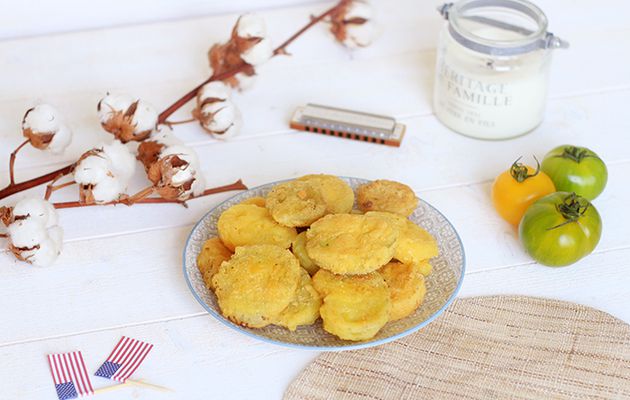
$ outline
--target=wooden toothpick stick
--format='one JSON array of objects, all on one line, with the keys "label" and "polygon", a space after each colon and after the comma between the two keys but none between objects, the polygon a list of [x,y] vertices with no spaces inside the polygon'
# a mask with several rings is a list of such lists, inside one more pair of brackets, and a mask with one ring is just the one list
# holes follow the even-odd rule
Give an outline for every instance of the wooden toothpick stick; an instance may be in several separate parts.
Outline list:
[{"label": "wooden toothpick stick", "polygon": [[94,394],[98,394],[107,392],[123,388],[129,386],[135,386],[144,387],[158,391],[165,392],[173,392],[173,390],[169,388],[162,386],[149,383],[142,380],[133,380],[127,379],[124,383],[97,389],[94,392]]},{"label": "wooden toothpick stick", "polygon": [[126,383],[136,386],[144,387],[159,391],[166,392],[171,392],[175,391],[171,389],[166,387],[149,383],[142,380],[129,380],[129,379],[124,383],[128,384]]},{"label": "wooden toothpick stick", "polygon": [[108,392],[129,386],[132,385],[130,384],[129,380],[122,384],[114,385],[94,390],[94,394],[98,394]]}]

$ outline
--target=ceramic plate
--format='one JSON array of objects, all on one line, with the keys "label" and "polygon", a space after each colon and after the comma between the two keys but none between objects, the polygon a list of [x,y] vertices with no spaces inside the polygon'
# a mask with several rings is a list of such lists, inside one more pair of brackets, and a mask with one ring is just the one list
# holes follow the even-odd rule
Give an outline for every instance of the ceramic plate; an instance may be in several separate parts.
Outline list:
[{"label": "ceramic plate", "polygon": [[[454,299],[461,285],[464,276],[465,262],[464,250],[458,234],[450,222],[436,209],[420,199],[418,207],[409,218],[432,234],[438,240],[440,255],[432,260],[433,271],[426,280],[427,292],[424,303],[415,313],[401,320],[391,322],[384,326],[375,337],[367,341],[355,342],[342,340],[324,331],[321,325],[321,320],[311,326],[299,327],[294,333],[274,325],[261,329],[246,328],[235,324],[224,318],[221,314],[214,294],[206,288],[196,264],[196,259],[206,239],[217,236],[217,222],[220,215],[228,208],[250,197],[265,196],[271,188],[281,182],[274,182],[238,194],[227,200],[210,211],[196,224],[186,242],[183,258],[183,271],[192,294],[211,315],[227,326],[239,332],[263,341],[295,348],[325,351],[344,350],[370,347],[389,342],[409,334],[425,326],[442,313]],[[369,181],[356,178],[342,178],[354,189]]]}]

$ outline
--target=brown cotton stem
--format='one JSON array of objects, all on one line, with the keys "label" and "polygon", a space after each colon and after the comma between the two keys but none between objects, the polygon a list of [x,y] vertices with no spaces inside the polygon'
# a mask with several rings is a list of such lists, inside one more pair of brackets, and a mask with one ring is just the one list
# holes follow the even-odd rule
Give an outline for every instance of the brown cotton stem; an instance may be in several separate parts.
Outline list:
[{"label": "brown cotton stem", "polygon": [[198,91],[206,84],[212,81],[224,80],[235,75],[240,72],[242,72],[250,66],[244,62],[240,66],[233,69],[217,75],[213,75],[198,85],[179,99],[160,114],[158,118],[158,124],[164,124],[168,117],[169,117],[196,96]]},{"label": "brown cotton stem", "polygon": [[35,178],[22,182],[13,184],[13,185],[10,184],[1,190],[0,191],[0,200],[15,194],[32,188],[46,183],[56,178],[61,175],[66,175],[71,173],[75,165],[74,163],[72,164],[51,172]]},{"label": "brown cotton stem", "polygon": [[47,185],[44,200],[49,200],[53,192],[61,189],[75,184],[77,182],[73,181],[67,182],[63,184],[58,185],[54,185],[54,183],[59,179],[54,179],[51,183]]},{"label": "brown cotton stem", "polygon": [[14,167],[17,155],[17,154],[24,146],[30,142],[28,139],[27,139],[16,148],[10,155],[9,166],[10,182],[9,186],[14,185],[15,185],[14,171]]},{"label": "brown cotton stem", "polygon": [[141,202],[143,199],[147,198],[156,191],[154,186],[150,186],[131,196],[124,199],[121,199],[120,202],[125,204],[129,206],[133,205],[133,204]]},{"label": "brown cotton stem", "polygon": [[[80,201],[58,202],[52,204],[56,209],[75,208],[82,207],[101,206],[122,204],[130,206],[124,198],[123,200],[104,203],[83,203]],[[135,202],[134,204],[162,203],[175,204],[181,204],[185,202],[176,200],[169,200],[161,198],[146,198]]]},{"label": "brown cotton stem", "polygon": [[[200,88],[212,81],[217,81],[224,80],[246,70],[252,67],[243,61],[240,65],[230,70],[217,75],[213,75],[198,85],[183,96],[166,109],[159,115],[158,122],[159,124],[163,124],[171,115],[195,97]],[[342,0],[341,2],[318,16],[312,18],[309,23],[304,26],[274,50],[273,56],[284,54],[287,54],[286,49],[289,45],[313,26],[320,22],[331,14],[345,2]]]},{"label": "brown cotton stem", "polygon": [[315,17],[311,18],[311,21],[299,30],[274,50],[274,55],[286,54],[286,48],[294,41],[310,28],[320,22],[331,14],[339,7],[343,4],[343,0],[341,2],[334,6],[323,13]]},{"label": "brown cotton stem", "polygon": [[163,124],[168,126],[171,127],[175,125],[180,125],[189,123],[197,121],[197,119],[195,118],[191,118],[189,119],[178,121],[164,121],[164,123]]},{"label": "brown cotton stem", "polygon": [[[151,194],[155,188],[151,187],[143,190],[139,192],[135,195],[121,200],[100,204],[92,203],[83,203],[79,201],[61,202],[53,203],[53,206],[58,209],[84,207],[102,205],[111,205],[124,204],[130,206],[136,204],[180,204],[186,206],[186,202],[182,200],[171,200],[162,198],[146,197],[146,193],[151,189]],[[223,192],[239,190],[248,190],[247,186],[240,179],[232,184],[207,189],[198,196],[193,196],[187,200],[191,200],[202,197]],[[131,203],[129,200],[135,197],[135,198]]]},{"label": "brown cotton stem", "polygon": [[199,195],[190,198],[193,199],[210,195],[222,192],[241,190],[247,190],[248,188],[242,181],[240,178],[239,180],[231,184],[223,186],[212,188],[207,189]]}]

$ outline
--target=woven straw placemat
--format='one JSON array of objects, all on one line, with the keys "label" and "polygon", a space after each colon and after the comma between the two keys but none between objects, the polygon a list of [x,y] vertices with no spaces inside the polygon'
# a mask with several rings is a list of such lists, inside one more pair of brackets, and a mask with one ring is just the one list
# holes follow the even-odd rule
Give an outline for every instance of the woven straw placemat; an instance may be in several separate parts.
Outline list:
[{"label": "woven straw placemat", "polygon": [[295,379],[285,393],[284,400],[353,399],[383,400],[396,399],[630,399],[630,326],[606,313],[577,304],[547,299],[517,296],[495,296],[459,299],[439,318],[425,328],[400,340],[370,349],[322,354]]}]

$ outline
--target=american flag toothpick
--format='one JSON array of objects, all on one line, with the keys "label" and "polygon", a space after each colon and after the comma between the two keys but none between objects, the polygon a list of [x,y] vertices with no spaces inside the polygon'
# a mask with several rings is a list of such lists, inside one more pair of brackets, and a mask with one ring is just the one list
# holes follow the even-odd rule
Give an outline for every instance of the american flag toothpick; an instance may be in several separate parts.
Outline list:
[{"label": "american flag toothpick", "polygon": [[58,397],[61,400],[71,399],[88,395],[93,394],[94,392],[82,355],[80,351],[60,354],[52,354],[48,355],[48,359]]},{"label": "american flag toothpick", "polygon": [[118,381],[124,383],[137,369],[144,360],[154,345],[144,342],[123,336],[117,344],[107,359],[96,372],[95,375]]}]

